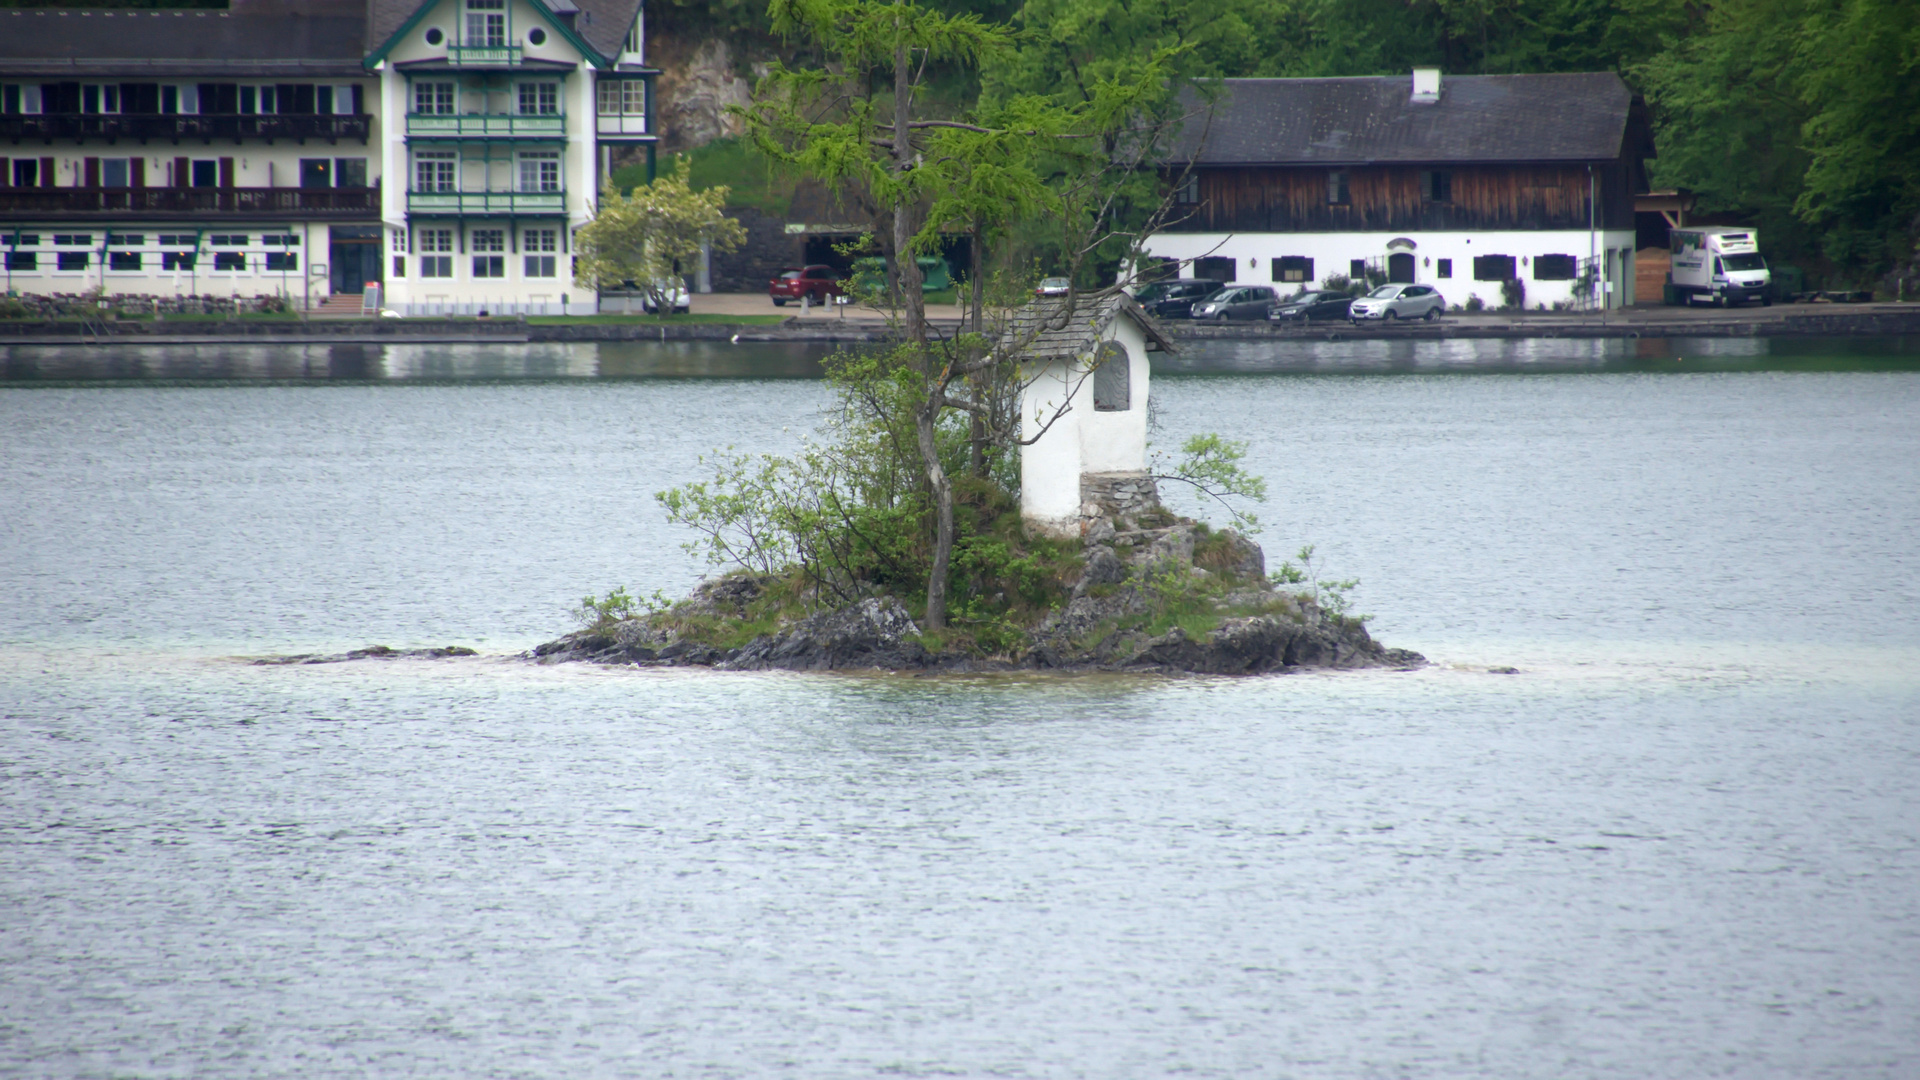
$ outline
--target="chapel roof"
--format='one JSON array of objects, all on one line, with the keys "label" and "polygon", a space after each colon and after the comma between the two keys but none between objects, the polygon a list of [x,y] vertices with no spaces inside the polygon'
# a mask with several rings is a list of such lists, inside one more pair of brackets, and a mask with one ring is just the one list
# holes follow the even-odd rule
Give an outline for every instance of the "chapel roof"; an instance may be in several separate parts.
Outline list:
[{"label": "chapel roof", "polygon": [[[1152,316],[1124,292],[1116,291],[1101,298],[1037,298],[1015,312],[1003,341],[1012,346],[1032,334],[1032,339],[1020,353],[1024,358],[1040,360],[1071,360],[1092,354],[1106,335],[1107,328],[1116,318],[1127,317],[1139,325],[1146,336],[1149,350],[1177,353],[1177,348]],[[1073,306],[1070,314],[1065,311],[1070,301]]]}]

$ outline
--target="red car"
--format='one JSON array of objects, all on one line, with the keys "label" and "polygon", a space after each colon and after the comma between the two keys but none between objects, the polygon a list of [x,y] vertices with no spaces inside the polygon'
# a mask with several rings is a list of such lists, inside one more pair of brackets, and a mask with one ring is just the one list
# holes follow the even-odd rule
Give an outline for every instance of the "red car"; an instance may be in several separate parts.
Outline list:
[{"label": "red car", "polygon": [[769,282],[769,293],[774,306],[785,306],[789,301],[798,302],[804,297],[811,297],[814,304],[824,304],[843,293],[843,289],[840,272],[828,265],[815,264],[800,268],[782,268],[779,277]]}]

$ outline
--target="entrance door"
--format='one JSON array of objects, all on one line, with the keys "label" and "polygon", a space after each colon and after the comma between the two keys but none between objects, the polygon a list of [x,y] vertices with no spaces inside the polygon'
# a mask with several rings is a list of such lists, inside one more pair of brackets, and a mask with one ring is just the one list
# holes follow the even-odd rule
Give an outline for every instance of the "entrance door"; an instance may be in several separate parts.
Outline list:
[{"label": "entrance door", "polygon": [[330,228],[329,259],[330,292],[334,294],[362,294],[368,283],[382,281],[381,230],[380,226],[334,226]]},{"label": "entrance door", "polygon": [[1401,252],[1388,255],[1388,279],[1390,283],[1413,283],[1415,279],[1415,256],[1410,253]]}]

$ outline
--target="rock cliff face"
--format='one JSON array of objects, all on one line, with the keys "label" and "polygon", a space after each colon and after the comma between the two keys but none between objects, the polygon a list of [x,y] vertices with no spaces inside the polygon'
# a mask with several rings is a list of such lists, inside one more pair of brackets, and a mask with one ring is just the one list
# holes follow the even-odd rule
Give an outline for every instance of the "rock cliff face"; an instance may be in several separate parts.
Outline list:
[{"label": "rock cliff face", "polygon": [[723,137],[743,133],[739,121],[725,112],[729,106],[747,106],[751,99],[751,84],[736,68],[736,58],[728,41],[716,38],[686,41],[668,35],[656,35],[649,47],[649,60],[662,71],[657,86],[656,120],[661,130],[663,149],[673,152],[694,148]]},{"label": "rock cliff face", "polygon": [[1135,516],[1096,514],[1088,529],[1081,570],[1063,603],[1027,630],[1024,643],[994,658],[954,649],[931,649],[904,605],[890,595],[869,598],[847,607],[799,618],[734,648],[713,644],[714,629],[743,624],[769,580],[738,574],[705,583],[671,612],[580,631],[537,647],[526,657],[544,663],[576,661],[626,665],[698,665],[727,670],[932,669],[958,671],[1033,669],[1250,675],[1312,668],[1417,667],[1425,662],[1418,653],[1383,647],[1372,639],[1361,621],[1323,610],[1311,596],[1278,590],[1264,576],[1264,555],[1257,544],[1230,531],[1218,533],[1154,508]]}]

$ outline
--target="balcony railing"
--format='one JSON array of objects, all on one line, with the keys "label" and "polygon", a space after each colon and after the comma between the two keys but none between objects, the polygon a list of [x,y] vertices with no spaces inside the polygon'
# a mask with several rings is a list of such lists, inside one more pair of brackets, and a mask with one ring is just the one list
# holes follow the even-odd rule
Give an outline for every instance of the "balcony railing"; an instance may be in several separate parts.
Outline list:
[{"label": "balcony railing", "polygon": [[644,135],[648,134],[645,114],[627,113],[623,114],[601,114],[596,117],[596,132],[601,135]]},{"label": "balcony railing", "polygon": [[522,52],[521,46],[488,45],[484,46],[450,46],[447,51],[449,63],[456,66],[510,66],[520,64]]},{"label": "balcony railing", "polygon": [[433,192],[411,191],[407,194],[409,212],[432,214],[526,214],[530,213],[559,214],[566,211],[566,195],[565,191],[547,192]]},{"label": "balcony railing", "polygon": [[449,138],[534,138],[550,140],[565,138],[566,120],[564,115],[473,114],[449,115],[409,113],[407,117],[407,134],[412,137]]},{"label": "balcony railing", "polygon": [[0,214],[16,218],[70,218],[83,215],[148,216],[195,216],[207,214],[241,214],[336,217],[376,215],[380,210],[379,188],[249,188],[227,187],[178,188],[32,188],[0,187]]},{"label": "balcony railing", "polygon": [[231,139],[357,140],[364,144],[369,139],[370,117],[364,114],[110,114],[53,113],[0,115],[0,139],[27,140],[132,139],[136,140]]}]

